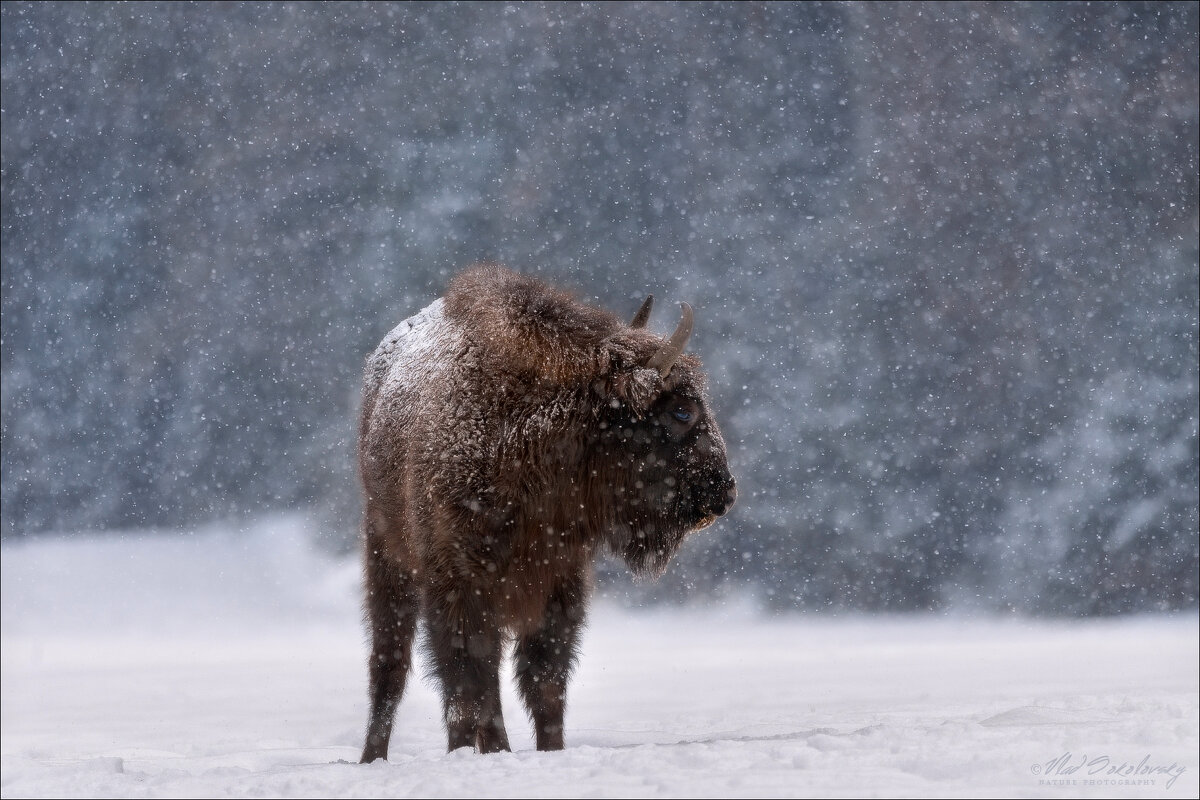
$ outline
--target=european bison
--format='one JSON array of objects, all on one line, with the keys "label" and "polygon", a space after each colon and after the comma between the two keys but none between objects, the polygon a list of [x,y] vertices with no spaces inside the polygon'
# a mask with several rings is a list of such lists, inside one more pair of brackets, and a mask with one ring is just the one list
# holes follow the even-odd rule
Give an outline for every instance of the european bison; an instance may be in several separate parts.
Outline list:
[{"label": "european bison", "polygon": [[469,269],[453,280],[445,296],[393,329],[366,362],[358,457],[365,494],[365,607],[371,633],[369,726],[361,762],[386,758],[393,721],[408,675],[418,614],[424,614],[434,672],[440,682],[449,749],[472,746],[481,753],[509,750],[501,709],[498,670],[506,640],[515,640],[515,669],[521,695],[534,724],[538,750],[562,749],[565,693],[590,590],[593,554],[604,547],[621,556],[635,573],[659,575],[688,532],[708,526],[732,506],[736,493],[720,431],[709,412],[701,362],[683,352],[692,329],[692,310],[683,303],[683,319],[669,340],[644,329],[652,298],[648,298],[629,325],[542,282],[493,265]]}]

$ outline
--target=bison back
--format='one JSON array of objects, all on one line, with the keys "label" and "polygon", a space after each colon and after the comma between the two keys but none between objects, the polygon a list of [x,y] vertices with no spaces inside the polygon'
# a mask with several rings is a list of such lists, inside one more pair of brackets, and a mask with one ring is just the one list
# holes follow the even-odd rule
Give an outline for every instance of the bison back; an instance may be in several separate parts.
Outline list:
[{"label": "bison back", "polygon": [[360,472],[367,498],[368,512],[388,519],[386,540],[399,549],[398,537],[408,538],[397,526],[408,518],[405,499],[408,484],[412,482],[412,463],[428,443],[424,432],[446,386],[455,379],[452,373],[460,359],[461,334],[444,313],[443,301],[439,299],[399,324],[387,334],[367,361],[364,379],[359,445]]}]

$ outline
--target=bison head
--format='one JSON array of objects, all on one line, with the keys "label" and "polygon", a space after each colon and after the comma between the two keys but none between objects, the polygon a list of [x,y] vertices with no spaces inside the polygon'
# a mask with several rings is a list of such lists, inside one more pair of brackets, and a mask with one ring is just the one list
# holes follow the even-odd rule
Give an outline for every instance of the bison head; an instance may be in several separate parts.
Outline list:
[{"label": "bison head", "polygon": [[610,370],[592,386],[600,400],[593,435],[591,474],[609,512],[608,545],[638,575],[660,575],[688,532],[705,528],[731,508],[736,496],[736,486],[728,468],[725,444],[709,408],[704,374],[699,360],[683,352],[693,326],[692,308],[683,303],[683,319],[667,341],[644,330],[652,298],[648,298],[629,326],[613,334],[607,342]]}]

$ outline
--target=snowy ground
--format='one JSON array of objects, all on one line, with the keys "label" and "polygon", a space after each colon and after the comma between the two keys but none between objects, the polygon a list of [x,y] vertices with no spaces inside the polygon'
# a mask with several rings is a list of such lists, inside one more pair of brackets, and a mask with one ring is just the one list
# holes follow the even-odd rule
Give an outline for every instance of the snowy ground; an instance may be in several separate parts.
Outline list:
[{"label": "snowy ground", "polygon": [[538,754],[514,693],[504,696],[513,754],[445,753],[436,697],[428,682],[413,681],[401,709],[390,763],[356,765],[365,721],[365,648],[357,616],[357,568],[307,551],[295,524],[280,520],[240,537],[215,531],[184,538],[133,537],[4,545],[2,553],[2,796],[526,796],[551,797],[782,796],[1198,796],[1199,636],[1196,616],[1074,623],[955,618],[759,618],[745,609],[692,609],[635,614],[602,600],[594,609],[568,711],[566,752]]}]

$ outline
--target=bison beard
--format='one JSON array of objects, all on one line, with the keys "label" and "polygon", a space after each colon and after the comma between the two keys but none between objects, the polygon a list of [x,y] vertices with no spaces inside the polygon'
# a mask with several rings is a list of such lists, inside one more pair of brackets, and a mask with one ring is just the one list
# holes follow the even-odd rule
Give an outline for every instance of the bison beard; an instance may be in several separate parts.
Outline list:
[{"label": "bison beard", "polygon": [[418,615],[425,621],[433,670],[440,684],[449,747],[491,752],[509,749],[501,711],[498,672],[505,645],[512,641],[519,693],[532,719],[538,750],[562,749],[566,690],[590,591],[593,555],[602,547],[616,553],[639,575],[660,575],[688,532],[707,526],[731,507],[736,493],[719,429],[709,414],[702,364],[684,351],[693,322],[686,303],[681,324],[668,340],[647,331],[649,298],[629,324],[534,279],[487,264],[459,274],[441,299],[393,329],[367,361],[358,454],[365,498],[364,543],[365,607],[372,638],[370,661],[370,717],[362,762],[386,758],[393,721],[408,676]]}]

